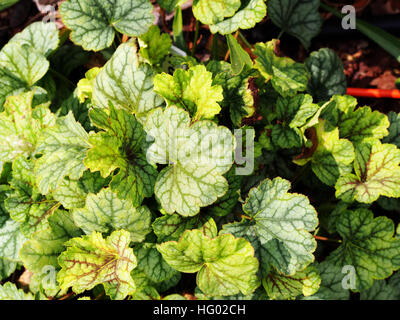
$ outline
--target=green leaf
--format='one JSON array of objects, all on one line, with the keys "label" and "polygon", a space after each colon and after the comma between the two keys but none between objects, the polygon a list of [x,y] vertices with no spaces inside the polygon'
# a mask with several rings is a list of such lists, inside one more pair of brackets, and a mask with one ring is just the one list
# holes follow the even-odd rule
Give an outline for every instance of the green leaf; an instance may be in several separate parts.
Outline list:
[{"label": "green leaf", "polygon": [[73,92],[67,99],[63,101],[60,108],[57,113],[58,116],[66,116],[71,110],[76,120],[85,128],[85,130],[89,132],[90,130],[94,129],[91,124],[89,116],[89,110],[92,106],[91,101],[86,99],[84,103],[80,103],[78,97]]},{"label": "green leaf", "polygon": [[120,45],[109,61],[105,65],[96,78],[93,90],[93,103],[96,107],[103,108],[109,108],[111,102],[116,109],[123,109],[136,115],[139,120],[144,120],[148,111],[162,104],[162,99],[155,94],[153,90],[153,78],[155,73],[149,64],[139,63],[134,42],[131,41]]},{"label": "green leaf", "polygon": [[167,263],[163,258],[160,252],[156,249],[156,244],[150,243],[144,243],[144,244],[136,248],[134,252],[137,257],[138,261],[138,269],[143,271],[148,279],[155,283],[159,283],[166,280],[170,279],[175,276],[178,272],[167,264]]},{"label": "green leaf", "polygon": [[164,292],[174,287],[178,284],[181,279],[181,273],[175,271],[174,275],[171,278],[158,283],[156,283],[150,280],[146,273],[142,271],[138,267],[131,272],[133,280],[134,279],[137,289],[132,298],[134,300],[157,300],[161,298],[159,292]]},{"label": "green leaf", "polygon": [[400,300],[400,292],[398,288],[399,282],[399,273],[394,274],[388,281],[382,280],[378,280],[374,282],[371,288],[365,291],[361,292],[360,296],[360,300]]},{"label": "green leaf", "polygon": [[14,273],[17,267],[17,263],[9,260],[5,258],[0,258],[0,281],[1,281],[7,278],[12,274]]},{"label": "green leaf", "polygon": [[394,112],[389,112],[387,116],[390,123],[390,126],[388,130],[389,131],[389,135],[383,138],[382,142],[393,144],[400,148],[400,115]]},{"label": "green leaf", "polygon": [[244,71],[238,75],[234,75],[230,64],[223,61],[211,61],[207,66],[207,70],[213,73],[214,78],[212,83],[215,85],[220,85],[223,89],[223,99],[220,103],[222,109],[229,108],[231,120],[235,126],[240,127],[244,118],[251,117],[255,111],[255,102],[252,91],[250,87],[250,82],[253,75],[255,76],[254,70]]},{"label": "green leaf", "polygon": [[210,30],[212,33],[229,34],[233,33],[239,29],[248,29],[252,28],[266,16],[267,12],[267,7],[264,0],[250,0],[245,2],[240,8],[233,16],[226,19],[222,21],[210,25]]},{"label": "green leaf", "polygon": [[56,189],[62,182],[64,177],[68,176],[72,179],[79,179],[85,170],[83,162],[87,150],[90,146],[88,140],[88,135],[79,123],[75,121],[73,114],[70,111],[67,116],[58,118],[55,126],[49,128],[44,131],[38,145],[38,151],[44,154],[37,160],[35,166],[36,181],[41,193],[46,194]]},{"label": "green leaf", "polygon": [[157,236],[159,242],[174,241],[178,241],[183,233],[187,230],[199,229],[203,226],[203,221],[199,215],[192,217],[183,217],[177,214],[168,215],[168,214],[161,217],[156,218],[152,225],[154,232]]},{"label": "green leaf", "polygon": [[311,296],[304,298],[306,300],[347,300],[350,298],[350,294],[349,290],[344,288],[342,282],[347,273],[342,273],[342,269],[334,264],[324,261],[320,264],[316,263],[321,279],[321,283],[318,292]]},{"label": "green leaf", "polygon": [[382,208],[387,211],[392,211],[399,212],[400,208],[400,199],[398,198],[392,198],[384,197],[380,197],[377,201],[378,205]]},{"label": "green leaf", "polygon": [[93,87],[94,87],[95,79],[98,74],[101,70],[102,69],[98,67],[94,67],[86,72],[85,74],[85,78],[82,79],[78,82],[76,91],[76,95],[79,100],[80,103],[84,103],[86,99],[92,99]]},{"label": "green leaf", "polygon": [[41,22],[37,22],[32,24],[21,32],[17,34],[1,49],[0,54],[0,109],[8,95],[15,94],[28,89],[43,77],[47,72],[49,68],[49,63],[46,56],[56,49],[58,45],[58,32],[54,23],[45,24]]},{"label": "green leaf", "polygon": [[3,0],[0,5],[0,11],[2,11],[6,9],[19,2],[21,0]]},{"label": "green leaf", "polygon": [[288,276],[275,271],[271,272],[267,277],[263,279],[263,285],[268,295],[271,299],[278,300],[283,300],[294,299],[299,296],[302,295],[306,297],[311,295],[318,291],[321,281],[319,274],[318,269],[313,266],[308,266],[305,270],[296,272],[296,274],[292,276]]},{"label": "green leaf", "polygon": [[132,249],[129,248],[130,238],[129,232],[122,230],[120,231],[115,231],[105,240],[100,233],[94,232],[92,234],[78,238],[74,238],[65,243],[67,249],[59,256],[58,261],[62,268],[57,277],[61,287],[64,290],[70,287],[77,294],[93,288],[99,284],[103,284],[106,294],[116,300],[121,300],[131,293],[135,291],[135,285],[131,277],[130,272],[137,266],[137,261]]},{"label": "green leaf", "polygon": [[347,211],[340,215],[337,221],[337,227],[338,233],[343,237],[343,243],[327,257],[326,261],[341,267],[348,265],[355,267],[355,286],[354,291],[362,291],[371,287],[374,279],[384,279],[390,276],[393,271],[400,268],[400,240],[393,237],[395,229],[394,224],[391,220],[384,216],[374,218],[373,213],[366,209],[359,209],[355,211]]},{"label": "green leaf", "polygon": [[191,273],[198,272],[197,277],[197,283],[200,289],[207,295],[233,295],[241,292],[244,294],[251,294],[259,285],[259,280],[257,279],[256,272],[258,268],[258,262],[254,255],[254,250],[249,242],[241,238],[236,238],[231,235],[221,235],[212,239],[205,236],[199,229],[185,232],[178,242],[171,241],[156,246],[169,265],[180,272]]},{"label": "green leaf", "polygon": [[310,204],[306,196],[288,192],[290,185],[289,181],[279,178],[272,180],[266,179],[257,187],[250,190],[249,196],[243,206],[243,210],[248,217],[239,222],[224,225],[222,232],[232,234],[237,237],[244,237],[255,247],[256,255],[260,262],[261,274],[267,274],[272,264],[279,272],[290,276],[303,269],[314,261],[313,252],[316,248],[316,242],[313,237],[308,231],[314,230],[318,224],[316,211]]},{"label": "green leaf", "polygon": [[60,267],[57,260],[58,256],[65,250],[64,244],[70,239],[74,237],[79,237],[82,233],[80,229],[74,224],[71,214],[63,210],[58,210],[48,219],[49,223],[49,228],[38,232],[30,239],[26,241],[20,251],[20,256],[24,266],[32,272],[40,274],[50,266],[59,269]]},{"label": "green leaf", "polygon": [[16,78],[20,81],[24,83],[24,86],[29,87],[33,85],[43,77],[47,72],[49,68],[49,63],[45,56],[32,49],[27,45],[22,45],[18,42],[9,42],[0,50],[0,67],[4,68]]},{"label": "green leaf", "polygon": [[245,66],[252,68],[253,64],[253,63],[248,53],[243,49],[235,38],[230,34],[226,36],[229,50],[230,50],[230,58],[232,66],[233,74],[236,75],[240,74]]},{"label": "green leaf", "polygon": [[[5,207],[4,202],[8,195],[7,194],[11,189],[12,188],[8,185],[0,185],[0,227],[4,226],[5,222],[10,218],[9,215],[9,214]],[[11,172],[11,167],[10,169],[10,174]]]},{"label": "green leaf", "polygon": [[140,51],[141,56],[148,62],[152,65],[157,65],[161,63],[164,58],[169,52],[172,42],[169,34],[165,33],[160,34],[160,30],[157,26],[153,25],[145,34],[139,37]]},{"label": "green leaf", "polygon": [[22,93],[16,96],[9,96],[4,106],[5,111],[0,114],[0,158],[4,161],[12,161],[21,155],[30,156],[34,153],[40,133],[45,128],[55,124],[55,117],[50,112],[46,105],[35,106],[33,102],[35,91],[31,91],[26,93]]},{"label": "green leaf", "polygon": [[28,45],[32,49],[41,54],[47,57],[57,49],[59,42],[59,35],[56,23],[52,22],[47,23],[40,21],[32,23],[28,26],[22,31],[16,34],[9,42],[10,43],[14,42],[19,44],[21,46]]},{"label": "green leaf", "polygon": [[327,101],[334,95],[344,95],[347,91],[347,83],[342,62],[333,49],[326,48],[322,48],[319,50],[311,53],[309,57],[306,59],[305,64],[311,75],[310,81],[308,84],[308,92],[310,92],[316,101]]},{"label": "green leaf", "polygon": [[66,44],[59,48],[50,58],[51,64],[58,72],[67,77],[69,77],[73,71],[84,65],[89,62],[89,59],[91,55],[89,52],[85,51],[80,47],[70,44]]},{"label": "green leaf", "polygon": [[[182,10],[180,6],[178,6],[175,11],[173,22],[172,30],[173,32],[173,38],[175,46],[179,48],[189,54],[189,50],[187,45],[186,42],[183,31],[183,23]],[[185,0],[182,1],[185,2]]]},{"label": "green leaf", "polygon": [[25,236],[29,237],[36,232],[48,228],[48,219],[60,205],[57,201],[47,199],[42,195],[38,191],[34,181],[33,162],[22,157],[15,160],[12,166],[12,179],[10,183],[12,190],[8,192],[8,196],[5,202],[5,207],[10,214],[11,218],[21,223],[20,229]]},{"label": "green leaf", "polygon": [[154,185],[157,175],[157,170],[151,165],[147,161],[142,148],[145,141],[146,135],[141,124],[136,120],[135,116],[124,110],[116,110],[112,106],[108,115],[105,110],[99,109],[95,109],[90,112],[90,117],[94,125],[104,130],[90,136],[89,141],[91,148],[87,153],[84,163],[91,171],[99,171],[103,177],[109,176],[114,170],[119,168],[119,172],[113,176],[110,186],[113,191],[117,193],[118,197],[122,199],[128,199],[132,201],[134,206],[139,206],[142,202],[144,198],[152,196]]},{"label": "green leaf", "polygon": [[171,13],[176,7],[181,5],[182,4],[186,2],[186,0],[157,0],[157,2],[160,6],[160,7],[164,9],[169,13]]},{"label": "green leaf", "polygon": [[4,68],[0,67],[0,109],[1,111],[5,100],[8,95],[16,94],[26,89],[26,85],[25,82],[16,75],[13,74],[8,70]]},{"label": "green leaf", "polygon": [[241,1],[239,0],[194,0],[193,5],[193,13],[196,19],[200,20],[203,24],[207,24],[209,25],[217,23],[221,21],[226,17],[232,17],[235,13],[241,6]]},{"label": "green leaf", "polygon": [[76,223],[87,235],[94,231],[105,233],[109,233],[115,230],[123,229],[130,232],[131,241],[135,242],[139,242],[143,241],[148,233],[151,232],[151,214],[149,209],[145,206],[135,208],[130,200],[122,200],[118,199],[116,194],[109,189],[103,189],[97,194],[89,193],[86,199],[86,204],[83,209],[73,209],[73,218]]},{"label": "green leaf", "polygon": [[237,175],[236,172],[236,167],[233,166],[224,176],[227,180],[229,185],[229,188],[225,195],[217,200],[217,201],[207,208],[207,212],[211,215],[221,216],[225,216],[230,213],[231,213],[234,208],[239,200],[241,183],[243,179],[243,176]]},{"label": "green leaf", "polygon": [[352,164],[355,156],[354,152],[354,148],[351,142],[346,139],[339,139],[339,129],[328,130],[326,122],[321,119],[318,124],[314,127],[316,136],[317,136],[318,145],[315,151],[307,158],[293,161],[297,164],[303,165],[310,161],[312,169],[316,176],[324,183],[330,186],[334,186],[339,177],[351,172],[352,168]]},{"label": "green leaf", "polygon": [[318,11],[319,7],[319,0],[268,0],[269,16],[274,24],[281,28],[284,31],[294,36],[300,40],[304,47],[308,48],[310,45],[311,39],[317,35],[320,31],[323,21]]},{"label": "green leaf", "polygon": [[379,196],[396,197],[400,197],[400,151],[395,145],[387,144],[383,144],[378,140],[361,143],[356,149],[356,156],[354,166],[356,174],[349,173],[344,175],[339,178],[335,186],[336,190],[336,197],[341,198],[343,201],[350,202],[354,200],[364,203],[371,203],[377,200]]},{"label": "green leaf", "polygon": [[239,300],[237,301],[245,300],[243,301],[252,300],[270,300],[267,295],[265,291],[262,287],[257,288],[253,293],[246,295],[244,295],[241,293],[235,295],[227,296],[208,296],[203,293],[197,286],[195,289],[195,297],[199,300]]},{"label": "green leaf", "polygon": [[9,218],[3,225],[0,229],[0,258],[5,258],[12,261],[19,261],[19,252],[24,242],[27,240],[20,230],[20,223]]},{"label": "green leaf", "polygon": [[370,107],[358,107],[356,110],[357,101],[354,97],[348,96],[339,96],[335,95],[321,113],[321,117],[326,120],[333,127],[339,127],[340,138],[344,138],[349,140],[355,144],[358,144],[369,139],[380,139],[388,135],[388,128],[390,124],[386,115],[377,111],[372,111]]},{"label": "green leaf", "polygon": [[235,145],[235,140],[230,131],[226,127],[218,126],[212,121],[198,121],[190,126],[190,119],[188,113],[174,105],[165,109],[159,108],[150,112],[144,127],[147,133],[154,138],[154,142],[147,151],[147,158],[150,162],[169,165],[158,174],[154,191],[164,210],[171,214],[176,212],[184,216],[193,216],[199,213],[200,208],[212,204],[228,190],[228,183],[222,175],[230,169],[233,161],[232,155]]},{"label": "green leaf", "polygon": [[189,112],[192,117],[196,120],[203,119],[212,119],[215,115],[219,113],[221,109],[218,102],[223,100],[222,87],[218,85],[212,85],[212,73],[207,71],[205,66],[202,65],[192,66],[189,70],[180,69],[176,69],[173,76],[165,73],[157,75],[154,79],[154,91],[165,98],[168,106],[175,105]]},{"label": "green leaf", "polygon": [[276,103],[275,111],[278,124],[275,124],[272,128],[271,135],[273,143],[283,149],[289,149],[295,147],[300,147],[303,145],[304,137],[300,128],[306,124],[307,120],[311,117],[318,111],[319,107],[318,105],[312,103],[314,99],[309,95],[300,94],[290,98],[279,97]]},{"label": "green leaf", "polygon": [[161,298],[160,294],[159,293],[152,282],[151,281],[146,275],[145,273],[137,268],[135,268],[131,273],[132,278],[136,286],[136,290],[135,292],[131,294],[131,299],[134,300],[160,300]]},{"label": "green leaf", "polygon": [[9,282],[4,283],[6,284],[0,285],[0,300],[34,300],[33,294],[29,293],[25,293],[22,289],[18,289],[15,284],[10,282]]},{"label": "green leaf", "polygon": [[98,51],[109,47],[113,42],[116,31],[129,36],[139,36],[145,33],[152,24],[154,20],[152,12],[153,8],[149,0],[113,0],[105,2],[101,2],[94,0],[86,0],[82,1],[76,0],[68,0],[63,3],[59,9],[64,24],[71,30],[71,40],[76,44],[80,45],[86,50],[91,50]]},{"label": "green leaf", "polygon": [[299,91],[305,91],[310,77],[306,67],[304,64],[298,63],[289,58],[276,56],[274,52],[278,40],[273,40],[266,43],[256,43],[254,52],[258,57],[255,61],[255,66],[260,72],[263,77],[268,81],[270,80],[273,87],[281,96],[285,97],[294,96]]},{"label": "green leaf", "polygon": [[92,173],[88,171],[85,171],[82,177],[78,180],[73,180],[66,178],[62,181],[58,188],[52,193],[53,198],[61,203],[65,209],[84,208],[86,199],[88,193],[96,193],[109,184],[110,179],[106,178],[102,178],[99,172]]}]

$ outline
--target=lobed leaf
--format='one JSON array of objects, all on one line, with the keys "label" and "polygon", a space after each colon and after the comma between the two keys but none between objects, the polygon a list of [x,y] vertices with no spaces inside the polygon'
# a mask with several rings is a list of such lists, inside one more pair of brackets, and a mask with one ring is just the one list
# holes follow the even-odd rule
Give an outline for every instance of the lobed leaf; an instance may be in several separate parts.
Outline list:
[{"label": "lobed leaf", "polygon": [[323,21],[318,11],[319,7],[319,0],[268,0],[269,16],[274,24],[281,28],[284,31],[294,36],[300,40],[304,47],[308,48],[310,45],[311,39],[317,35],[320,31]]},{"label": "lobed leaf", "polygon": [[310,76],[305,65],[295,62],[291,59],[286,57],[278,57],[274,52],[278,40],[273,40],[266,43],[257,43],[255,46],[254,54],[258,56],[255,62],[255,68],[258,69],[266,81],[271,81],[271,83],[274,88],[281,96],[286,97],[294,96],[299,91],[303,91],[306,89]]},{"label": "lobed leaf", "polygon": [[155,76],[154,81],[154,91],[166,99],[167,106],[175,105],[189,112],[192,117],[196,120],[205,119],[212,119],[215,115],[219,113],[221,109],[218,103],[223,99],[222,91],[222,87],[218,85],[212,85],[212,74],[206,70],[206,67],[202,65],[192,66],[189,70],[176,69],[173,76],[163,73]]},{"label": "lobed leaf", "polygon": [[108,109],[111,103],[117,109],[122,109],[135,114],[138,119],[144,121],[148,111],[162,104],[162,99],[153,92],[153,80],[155,73],[149,64],[139,63],[134,42],[130,41],[119,46],[111,58],[105,65],[96,77],[92,95],[94,106]]},{"label": "lobed leaf", "polygon": [[304,195],[288,193],[291,184],[286,180],[279,178],[273,180],[267,179],[261,182],[259,186],[250,190],[249,196],[243,206],[244,211],[248,218],[244,218],[240,221],[224,225],[221,233],[230,233],[237,237],[243,237],[249,241],[255,249],[256,255],[260,262],[260,270],[263,275],[267,274],[272,266],[285,275],[291,276],[307,267],[315,259],[312,253],[316,248],[316,242],[309,232],[315,229],[318,223],[316,212]]},{"label": "lobed leaf", "polygon": [[240,8],[241,4],[241,0],[194,0],[193,5],[193,13],[196,19],[200,20],[203,24],[207,24],[209,25],[217,23],[221,21],[226,17],[230,17],[234,15],[236,11]]},{"label": "lobed leaf", "polygon": [[90,117],[95,126],[104,130],[89,136],[89,143],[91,147],[84,160],[85,165],[92,171],[99,171],[103,178],[110,175],[116,168],[120,171],[113,176],[110,184],[111,190],[117,193],[119,199],[127,199],[132,201],[134,206],[139,206],[145,197],[150,197],[153,193],[154,184],[157,176],[157,170],[150,164],[147,161],[142,148],[145,141],[145,132],[141,124],[136,120],[135,116],[124,110],[117,110],[111,106],[109,113],[101,109],[93,109],[90,113]]},{"label": "lobed leaf", "polygon": [[339,178],[335,185],[336,191],[336,197],[340,198],[346,202],[350,202],[354,200],[365,203],[371,203],[377,200],[379,196],[396,197],[400,197],[400,190],[399,186],[400,180],[400,151],[395,145],[387,144],[382,144],[378,139],[373,141],[365,142],[359,145],[356,149],[356,155],[354,164],[355,174],[349,173],[344,175]]},{"label": "lobed leaf", "polygon": [[0,115],[0,156],[2,160],[11,162],[21,155],[28,157],[34,154],[41,132],[44,128],[55,125],[55,118],[48,108],[47,104],[39,105],[35,105],[34,100],[35,91],[31,91],[26,93],[22,93],[16,96],[9,96],[4,106],[4,111]]},{"label": "lobed leaf", "polygon": [[258,268],[258,262],[254,255],[254,250],[249,242],[241,238],[236,238],[231,235],[221,235],[212,239],[206,236],[199,230],[192,230],[184,233],[178,242],[170,241],[157,246],[157,248],[170,266],[181,272],[191,273],[198,272],[197,277],[197,283],[200,289],[207,295],[233,295],[238,293],[249,294],[255,290],[259,285],[259,280],[257,279],[256,272]]},{"label": "lobed leaf", "polygon": [[75,225],[71,215],[69,212],[62,210],[57,210],[48,220],[49,227],[45,230],[40,231],[34,234],[31,239],[25,242],[20,251],[20,258],[26,268],[35,273],[40,274],[44,273],[49,267],[53,267],[57,271],[60,267],[57,260],[59,255],[66,249],[64,245],[70,238],[78,237],[82,234],[81,230]]},{"label": "lobed leaf", "polygon": [[129,232],[122,230],[115,231],[105,240],[100,233],[94,232],[89,235],[77,238],[73,238],[64,244],[68,248],[59,256],[58,261],[62,268],[57,275],[57,279],[62,289],[64,290],[70,287],[77,294],[93,288],[99,284],[103,284],[106,294],[116,300],[121,300],[135,291],[135,285],[130,273],[137,266],[137,260],[131,248],[129,248],[130,238]]},{"label": "lobed leaf", "polygon": [[9,282],[4,283],[6,284],[0,285],[0,300],[34,300],[33,294],[29,293],[25,293],[22,289],[18,289],[15,284],[10,282]]},{"label": "lobed leaf", "polygon": [[151,214],[148,208],[145,206],[135,208],[130,200],[122,200],[118,199],[116,194],[109,189],[102,189],[99,193],[95,194],[89,193],[86,199],[86,204],[84,208],[73,210],[73,218],[77,226],[81,228],[87,235],[95,231],[105,233],[109,233],[115,230],[123,229],[130,232],[131,241],[136,242],[140,242],[144,240],[146,235],[151,231],[150,222],[151,224]]},{"label": "lobed leaf", "polygon": [[393,237],[394,233],[394,225],[392,221],[386,217],[380,217],[374,218],[373,213],[366,209],[359,209],[355,211],[347,211],[340,215],[337,221],[337,227],[338,233],[343,237],[343,244],[329,255],[326,261],[339,267],[348,266],[354,267],[355,287],[351,289],[356,292],[368,289],[372,286],[374,279],[383,279],[389,277],[393,271],[400,268],[400,239]]},{"label": "lobed leaf", "polygon": [[188,113],[178,107],[172,106],[165,109],[158,108],[149,113],[146,123],[144,127],[147,133],[154,138],[154,143],[147,149],[147,158],[151,163],[168,164],[160,173],[157,178],[154,191],[164,210],[170,214],[176,212],[184,216],[193,216],[199,213],[200,208],[211,204],[226,193],[228,186],[227,181],[222,175],[229,170],[233,162],[232,155],[235,144],[234,138],[229,130],[210,121],[198,121],[191,126]]},{"label": "lobed leaf", "polygon": [[234,15],[214,24],[210,24],[210,30],[213,34],[218,33],[225,35],[230,34],[240,29],[248,29],[252,28],[266,16],[267,12],[267,7],[264,0],[250,0],[243,3],[239,9]]},{"label": "lobed leaf", "polygon": [[292,276],[288,276],[277,272],[271,272],[263,281],[263,285],[268,294],[269,298],[276,300],[276,299],[281,300],[295,299],[297,297],[302,295],[307,297],[317,292],[319,288],[321,281],[319,274],[318,269],[313,266],[308,266],[305,270],[296,272],[296,274]]},{"label": "lobed leaf", "polygon": [[90,146],[88,140],[88,135],[81,125],[75,121],[73,114],[70,111],[67,116],[58,118],[55,126],[47,128],[43,133],[37,147],[39,152],[43,154],[36,162],[35,166],[36,182],[41,193],[46,194],[55,190],[62,182],[66,175],[72,179],[79,179],[85,170],[83,160]]},{"label": "lobed leaf", "polygon": [[160,30],[157,26],[153,25],[145,34],[139,37],[140,49],[140,54],[146,61],[152,65],[156,65],[161,63],[164,57],[168,54],[172,44],[172,41],[169,35],[165,33],[160,34]]},{"label": "lobed leaf", "polygon": [[390,125],[387,116],[377,111],[372,111],[370,107],[360,107],[356,108],[357,101],[354,97],[348,96],[339,96],[335,95],[321,112],[321,117],[326,120],[330,126],[339,128],[340,138],[348,139],[356,145],[370,139],[380,139],[388,135],[387,129]]},{"label": "lobed leaf", "polygon": [[71,40],[76,44],[80,45],[86,50],[92,50],[97,51],[110,47],[114,40],[115,32],[119,32],[131,36],[139,36],[145,33],[152,24],[154,20],[152,12],[153,8],[149,0],[112,0],[104,2],[100,2],[95,0],[69,0],[62,3],[59,9],[63,22],[71,31]]},{"label": "lobed leaf", "polygon": [[342,61],[332,49],[327,48],[323,48],[317,51],[312,52],[305,62],[307,68],[311,75],[310,81],[308,84],[308,90],[317,101],[326,101],[335,95],[344,95],[347,91],[347,84]]},{"label": "lobed leaf", "polygon": [[317,139],[317,146],[315,150],[308,158],[302,159],[294,159],[295,164],[303,165],[310,161],[312,169],[316,176],[324,183],[333,187],[340,177],[352,171],[352,165],[355,156],[353,144],[346,139],[339,139],[339,129],[337,128],[330,130],[327,125],[323,120],[320,120],[316,126],[314,126]]}]

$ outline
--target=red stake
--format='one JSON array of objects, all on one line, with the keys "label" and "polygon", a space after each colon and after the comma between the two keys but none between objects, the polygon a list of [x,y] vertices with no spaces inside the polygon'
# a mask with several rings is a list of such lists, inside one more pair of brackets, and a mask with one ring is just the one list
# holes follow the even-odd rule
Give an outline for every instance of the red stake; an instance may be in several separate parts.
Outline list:
[{"label": "red stake", "polygon": [[347,94],[350,95],[359,97],[380,98],[387,98],[400,99],[400,90],[395,89],[391,90],[377,89],[373,89],[353,88],[348,88],[347,90]]}]

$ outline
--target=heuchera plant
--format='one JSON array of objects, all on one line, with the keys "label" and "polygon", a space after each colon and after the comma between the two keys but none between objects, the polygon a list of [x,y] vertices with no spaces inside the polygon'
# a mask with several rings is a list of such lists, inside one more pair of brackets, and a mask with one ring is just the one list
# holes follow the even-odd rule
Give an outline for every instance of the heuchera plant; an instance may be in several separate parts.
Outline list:
[{"label": "heuchera plant", "polygon": [[[158,5],[169,13],[175,10],[173,39],[154,25],[153,4],[148,0],[67,0],[60,5],[62,21],[70,32],[71,43],[66,42],[65,30],[60,33],[54,23],[35,22],[13,37],[0,51],[0,288],[0,299],[57,299],[66,295],[78,299],[349,299],[351,294],[360,293],[361,299],[397,299],[400,267],[400,241],[393,214],[386,218],[385,212],[398,211],[400,192],[400,116],[394,113],[386,115],[365,106],[358,106],[356,99],[346,95],[346,82],[341,61],[332,50],[324,48],[310,54],[303,63],[281,55],[277,38],[251,47],[239,30],[252,28],[267,15],[281,30],[297,38],[306,49],[322,24],[318,1],[258,0],[194,0],[192,10],[198,24],[208,25],[216,46],[226,43],[230,53],[230,63],[215,53],[204,63],[191,56],[182,34],[181,0],[159,0]],[[88,61],[90,51],[100,51],[108,62],[86,71],[85,77],[75,84],[68,77]],[[9,275],[25,269],[32,273],[28,291],[19,289]]]}]

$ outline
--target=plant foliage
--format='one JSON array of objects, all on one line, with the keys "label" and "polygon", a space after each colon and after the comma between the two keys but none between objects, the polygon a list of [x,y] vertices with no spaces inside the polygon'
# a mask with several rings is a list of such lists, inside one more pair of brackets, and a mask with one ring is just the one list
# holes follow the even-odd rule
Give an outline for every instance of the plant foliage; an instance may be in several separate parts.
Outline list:
[{"label": "plant foliage", "polygon": [[[75,299],[184,299],[191,295],[201,299],[375,299],[400,299],[398,290],[400,262],[398,203],[400,196],[400,116],[393,112],[387,115],[366,106],[359,106],[356,99],[346,95],[346,79],[341,61],[333,50],[324,48],[311,53],[301,62],[285,56],[276,38],[250,45],[240,30],[253,28],[267,16],[283,31],[294,37],[307,49],[322,25],[318,1],[250,0],[195,0],[191,9],[201,31],[213,37],[213,52],[198,60],[196,56],[196,44],[184,44],[181,6],[184,1],[156,1],[163,11],[175,12],[173,38],[154,23],[153,6],[149,0],[65,0],[60,7],[61,18],[70,33],[69,41],[54,23],[35,22],[13,37],[0,51],[0,299],[57,299],[67,294]],[[9,280],[16,270],[28,270],[33,273],[28,293]],[[221,55],[221,40],[225,40],[230,53],[230,62]],[[350,286],[343,286],[344,270],[350,270]]]}]

